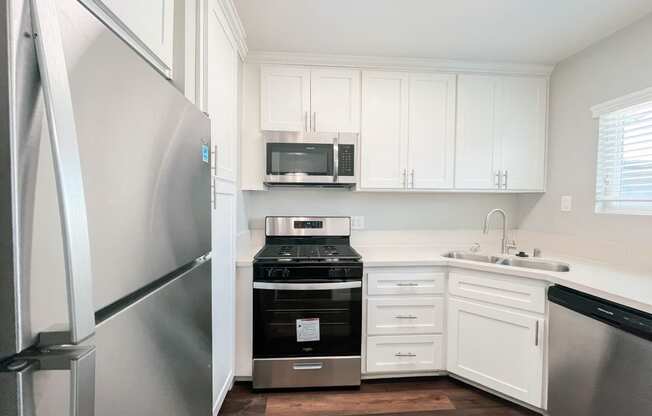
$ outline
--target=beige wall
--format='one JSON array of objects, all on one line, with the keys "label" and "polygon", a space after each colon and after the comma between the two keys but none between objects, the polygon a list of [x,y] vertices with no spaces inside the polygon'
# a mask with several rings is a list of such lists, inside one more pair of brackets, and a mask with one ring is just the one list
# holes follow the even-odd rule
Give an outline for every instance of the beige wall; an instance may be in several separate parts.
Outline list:
[{"label": "beige wall", "polygon": [[[652,242],[652,217],[594,214],[595,167],[596,163],[598,121],[592,118],[589,107],[652,86],[652,14],[558,64],[552,74],[550,97],[550,134],[548,172],[548,192],[542,196],[519,196],[522,222],[520,226],[522,230],[567,234],[576,238],[630,244],[646,244]],[[560,199],[562,195],[570,195],[573,199],[573,212],[560,212]]]}]

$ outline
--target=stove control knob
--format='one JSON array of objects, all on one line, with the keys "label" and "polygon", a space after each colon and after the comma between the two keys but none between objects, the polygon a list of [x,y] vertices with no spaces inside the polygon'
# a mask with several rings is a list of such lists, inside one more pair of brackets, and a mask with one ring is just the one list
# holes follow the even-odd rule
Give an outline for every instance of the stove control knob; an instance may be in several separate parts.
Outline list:
[{"label": "stove control knob", "polygon": [[329,277],[335,278],[346,277],[345,269],[337,268],[330,268],[329,271]]},{"label": "stove control knob", "polygon": [[289,269],[285,268],[284,268],[282,273],[282,277],[285,278],[289,278],[290,274],[290,273]]}]

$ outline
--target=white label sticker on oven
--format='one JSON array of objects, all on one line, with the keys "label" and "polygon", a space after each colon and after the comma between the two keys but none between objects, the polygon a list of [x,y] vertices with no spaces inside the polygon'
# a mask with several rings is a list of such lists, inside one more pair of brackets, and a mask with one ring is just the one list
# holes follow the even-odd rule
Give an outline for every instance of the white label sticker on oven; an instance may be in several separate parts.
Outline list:
[{"label": "white label sticker on oven", "polygon": [[319,318],[310,318],[308,319],[296,319],[296,326],[297,342],[320,341],[320,329]]}]

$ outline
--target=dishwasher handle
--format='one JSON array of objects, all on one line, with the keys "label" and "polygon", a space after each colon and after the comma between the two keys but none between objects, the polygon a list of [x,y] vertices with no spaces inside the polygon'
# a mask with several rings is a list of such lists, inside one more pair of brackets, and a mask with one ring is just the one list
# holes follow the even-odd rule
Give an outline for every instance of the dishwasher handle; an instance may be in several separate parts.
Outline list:
[{"label": "dishwasher handle", "polygon": [[652,341],[652,314],[651,314],[603,299],[559,285],[555,285],[548,289],[548,300],[551,302],[591,318],[633,334],[642,338],[647,339]]}]

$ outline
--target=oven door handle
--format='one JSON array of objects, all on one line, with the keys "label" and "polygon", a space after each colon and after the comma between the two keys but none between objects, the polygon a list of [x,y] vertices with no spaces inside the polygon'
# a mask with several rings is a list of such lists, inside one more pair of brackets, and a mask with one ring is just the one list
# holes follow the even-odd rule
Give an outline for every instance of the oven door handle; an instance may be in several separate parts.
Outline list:
[{"label": "oven door handle", "polygon": [[353,281],[351,282],[323,283],[281,283],[253,282],[253,289],[274,290],[301,290],[305,291],[310,290],[334,290],[341,289],[362,288],[362,281]]}]

